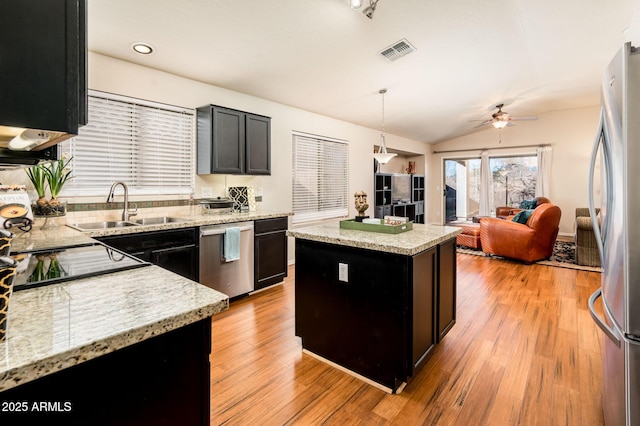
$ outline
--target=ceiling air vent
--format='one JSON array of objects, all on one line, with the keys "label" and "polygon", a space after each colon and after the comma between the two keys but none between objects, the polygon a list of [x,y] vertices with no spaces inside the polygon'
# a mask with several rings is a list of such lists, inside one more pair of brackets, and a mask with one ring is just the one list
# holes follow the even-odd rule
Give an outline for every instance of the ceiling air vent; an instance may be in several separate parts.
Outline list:
[{"label": "ceiling air vent", "polygon": [[403,39],[387,47],[378,53],[388,61],[393,61],[410,53],[416,50],[416,49],[407,39]]}]

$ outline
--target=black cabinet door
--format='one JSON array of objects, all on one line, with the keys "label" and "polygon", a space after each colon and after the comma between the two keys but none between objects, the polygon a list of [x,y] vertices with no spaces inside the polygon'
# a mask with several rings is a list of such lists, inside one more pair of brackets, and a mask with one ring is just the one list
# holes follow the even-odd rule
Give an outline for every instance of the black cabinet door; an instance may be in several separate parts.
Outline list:
[{"label": "black cabinet door", "polygon": [[270,162],[271,158],[270,153],[270,118],[251,114],[245,114],[246,140],[246,150],[245,173],[253,175],[270,175]]},{"label": "black cabinet door", "polygon": [[198,280],[197,271],[197,267],[198,253],[195,245],[187,245],[187,246],[159,249],[151,251],[151,262],[170,271],[178,274],[186,278],[196,281]]},{"label": "black cabinet door", "polygon": [[279,217],[254,221],[254,287],[256,290],[262,288],[281,282],[287,275],[287,264],[288,252],[286,232],[288,225],[288,217]]},{"label": "black cabinet door", "polygon": [[412,262],[412,320],[411,324],[412,330],[412,337],[411,362],[412,370],[410,374],[412,377],[428,359],[436,344],[435,317],[434,313],[435,289],[437,276],[436,272],[437,256],[437,248],[434,247],[413,257]]},{"label": "black cabinet door", "polygon": [[238,111],[215,107],[214,106],[212,114],[213,122],[212,130],[213,134],[212,155],[212,162],[211,173],[223,173],[236,174],[243,173],[244,169],[245,132],[244,123],[244,114]]},{"label": "black cabinet door", "polygon": [[455,237],[440,244],[438,248],[438,264],[437,311],[437,342],[441,341],[455,323],[456,317],[456,273],[457,269],[456,260],[456,256]]},{"label": "black cabinet door", "polygon": [[198,281],[198,263],[199,259],[197,243],[197,227],[179,229],[145,232],[127,235],[111,236],[96,238],[101,242],[132,255],[142,260],[150,262],[195,281]]},{"label": "black cabinet door", "polygon": [[87,113],[86,58],[86,0],[21,0],[1,2],[0,15],[4,17],[2,28],[7,38],[0,44],[0,91],[2,99],[0,103],[0,125],[59,131],[77,135],[79,124],[86,124]]},{"label": "black cabinet door", "polygon": [[281,231],[263,235],[256,236],[254,246],[255,254],[254,258],[255,266],[255,282],[254,286],[256,290],[274,284],[281,282],[287,275],[287,239],[285,231]]}]

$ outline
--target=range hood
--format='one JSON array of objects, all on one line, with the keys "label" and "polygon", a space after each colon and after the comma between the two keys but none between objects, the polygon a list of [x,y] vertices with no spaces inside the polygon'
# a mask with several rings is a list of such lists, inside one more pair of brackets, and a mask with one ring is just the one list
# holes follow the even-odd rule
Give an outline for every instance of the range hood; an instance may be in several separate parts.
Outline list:
[{"label": "range hood", "polygon": [[62,132],[20,128],[0,125],[0,170],[6,170],[36,165],[43,161],[55,160],[59,159],[59,151],[57,144],[75,135]]}]

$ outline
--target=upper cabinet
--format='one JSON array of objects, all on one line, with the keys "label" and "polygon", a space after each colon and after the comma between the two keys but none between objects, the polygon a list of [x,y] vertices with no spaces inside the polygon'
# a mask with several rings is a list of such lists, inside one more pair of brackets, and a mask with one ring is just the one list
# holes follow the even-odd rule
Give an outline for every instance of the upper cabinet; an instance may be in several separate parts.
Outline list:
[{"label": "upper cabinet", "polygon": [[21,0],[17,1],[3,1],[0,7],[0,14],[5,17],[2,24],[5,37],[0,46],[0,91],[2,98],[0,105],[0,126],[36,129],[77,135],[78,127],[87,123],[87,93],[86,0]]},{"label": "upper cabinet", "polygon": [[245,112],[213,105],[205,105],[197,109],[197,174],[235,174],[270,175],[270,118]]}]

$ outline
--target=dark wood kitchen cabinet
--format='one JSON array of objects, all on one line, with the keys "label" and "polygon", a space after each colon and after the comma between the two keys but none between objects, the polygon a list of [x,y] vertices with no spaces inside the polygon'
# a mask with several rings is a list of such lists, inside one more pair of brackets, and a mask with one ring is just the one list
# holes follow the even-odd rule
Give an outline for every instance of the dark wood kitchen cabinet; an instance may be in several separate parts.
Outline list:
[{"label": "dark wood kitchen cabinet", "polygon": [[3,41],[0,45],[0,91],[2,99],[0,103],[0,125],[54,131],[77,134],[79,126],[87,123],[87,89],[86,0],[22,0],[1,2],[0,15],[5,17],[2,25]]},{"label": "dark wood kitchen cabinet", "polygon": [[205,105],[197,109],[197,174],[233,174],[270,175],[270,118],[246,112],[213,105]]},{"label": "dark wood kitchen cabinet", "polygon": [[287,275],[287,257],[288,255],[286,231],[288,227],[288,218],[285,217],[256,220],[254,223],[254,288],[256,290],[281,282]]},{"label": "dark wood kitchen cabinet", "polygon": [[436,341],[440,342],[453,326],[456,320],[456,282],[457,278],[456,259],[456,248],[455,239],[451,239],[442,243],[438,247],[438,254],[437,259],[438,263],[437,292],[437,332]]},{"label": "dark wood kitchen cabinet", "polygon": [[157,265],[194,281],[198,281],[198,264],[199,260],[197,231],[195,227],[181,229],[156,231],[96,238],[103,243],[143,260]]},{"label": "dark wood kitchen cabinet", "polygon": [[[0,393],[0,401],[28,402],[28,410],[11,412],[4,410],[0,413],[0,422],[4,425],[21,424],[110,425],[183,425],[202,426],[210,424],[211,385],[210,381],[211,317],[196,322],[73,366]],[[46,404],[49,409],[30,409],[36,404]]]}]

